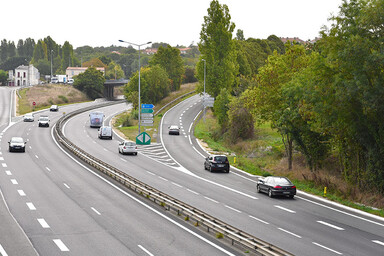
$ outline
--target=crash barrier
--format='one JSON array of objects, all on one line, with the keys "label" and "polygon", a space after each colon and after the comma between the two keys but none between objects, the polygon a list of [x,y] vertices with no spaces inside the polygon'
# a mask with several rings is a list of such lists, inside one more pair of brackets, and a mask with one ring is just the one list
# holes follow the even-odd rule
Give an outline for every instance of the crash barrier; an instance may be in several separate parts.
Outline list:
[{"label": "crash barrier", "polygon": [[193,223],[196,228],[202,228],[209,232],[214,232],[218,238],[224,238],[230,241],[232,245],[250,253],[254,253],[258,255],[278,256],[283,255],[293,255],[283,250],[256,237],[234,227],[198,209],[160,191],[146,184],[109,164],[104,162],[97,158],[89,154],[77,146],[63,135],[62,128],[66,121],[78,114],[94,109],[124,102],[125,101],[113,101],[91,106],[71,112],[61,117],[56,124],[54,130],[54,135],[58,142],[76,156],[91,166],[112,178],[133,191],[149,200],[150,200],[187,221]]}]

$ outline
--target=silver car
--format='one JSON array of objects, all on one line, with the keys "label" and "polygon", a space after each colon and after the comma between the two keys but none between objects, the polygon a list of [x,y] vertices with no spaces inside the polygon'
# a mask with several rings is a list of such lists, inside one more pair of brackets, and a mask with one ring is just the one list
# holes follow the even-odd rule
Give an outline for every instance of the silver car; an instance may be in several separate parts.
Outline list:
[{"label": "silver car", "polygon": [[136,143],[135,143],[131,141],[124,141],[120,143],[119,144],[119,153],[122,154],[130,154],[137,155],[138,151],[137,152],[137,147]]},{"label": "silver car", "polygon": [[10,141],[8,142],[9,144],[9,152],[19,151],[20,152],[25,152],[25,146],[26,142],[20,137],[12,137]]},{"label": "silver car", "polygon": [[25,122],[33,122],[34,120],[34,115],[32,113],[28,113],[24,115],[23,120]]}]

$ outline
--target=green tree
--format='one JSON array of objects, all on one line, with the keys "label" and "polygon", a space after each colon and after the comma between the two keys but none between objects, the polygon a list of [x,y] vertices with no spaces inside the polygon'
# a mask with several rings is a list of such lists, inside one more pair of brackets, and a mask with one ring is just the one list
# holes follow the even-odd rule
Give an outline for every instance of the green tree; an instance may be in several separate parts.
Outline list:
[{"label": "green tree", "polygon": [[249,139],[253,137],[254,133],[254,120],[252,115],[248,109],[247,109],[243,103],[243,101],[240,97],[236,97],[229,103],[228,110],[228,128],[229,138],[231,143],[236,143],[240,139]]},{"label": "green tree", "polygon": [[51,66],[49,61],[48,60],[40,59],[35,65],[35,67],[40,71],[38,72],[42,75],[50,75]]},{"label": "green tree", "polygon": [[73,66],[74,61],[73,54],[73,46],[67,41],[66,40],[64,44],[62,47],[62,63],[61,61],[62,70],[66,70],[67,67],[72,66]]},{"label": "green tree", "polygon": [[121,67],[121,66],[117,64],[113,61],[111,61],[108,66],[105,75],[106,79],[119,79],[124,77],[124,72]]},{"label": "green tree", "polygon": [[223,88],[220,92],[220,94],[216,97],[213,109],[214,111],[214,115],[215,115],[222,130],[223,131],[227,130],[228,124],[228,116],[229,104],[231,100],[231,95],[226,88]]},{"label": "green tree", "polygon": [[245,39],[243,30],[239,29],[238,28],[236,35],[236,39],[240,41],[244,41]]},{"label": "green tree", "polygon": [[89,67],[85,72],[80,74],[76,76],[76,78],[74,82],[74,87],[85,93],[89,98],[94,99],[98,98],[103,96],[104,85],[105,79],[102,72],[95,69],[97,68],[93,67]]},{"label": "green tree", "polygon": [[4,86],[4,84],[5,86],[8,78],[8,73],[6,71],[2,70],[0,70],[0,85]]},{"label": "green tree", "polygon": [[4,39],[1,41],[0,48],[0,63],[2,63],[6,61],[8,57],[8,43],[6,39]]},{"label": "green tree", "polygon": [[157,52],[150,61],[150,65],[160,65],[167,73],[170,80],[171,86],[171,91],[175,91],[179,89],[182,82],[184,72],[185,72],[182,59],[180,55],[180,50],[169,45],[166,47],[160,46]]},{"label": "green tree", "polygon": [[204,63],[201,59],[206,60],[206,92],[215,97],[218,95],[222,88],[232,89],[236,82],[239,68],[237,62],[237,55],[232,34],[236,25],[230,20],[231,18],[227,5],[220,5],[217,0],[213,0],[208,9],[208,16],[204,16],[204,21],[200,35],[199,49],[201,53],[200,60],[197,65],[197,76],[200,82],[198,89],[201,93],[203,90],[204,70]]},{"label": "green tree", "polygon": [[[170,85],[167,73],[160,65],[156,65],[150,67],[142,68],[140,73],[140,89],[141,103],[155,104],[168,95],[170,91]],[[135,100],[136,96],[138,96],[138,72],[136,72],[131,78],[128,84],[124,88],[124,94],[127,100],[131,99],[134,107],[136,110],[138,107],[138,101]]]},{"label": "green tree", "polygon": [[33,54],[32,62],[33,64],[37,63],[40,59],[43,59],[48,60],[47,53],[47,47],[46,43],[42,40],[38,40],[37,44],[35,46]]}]

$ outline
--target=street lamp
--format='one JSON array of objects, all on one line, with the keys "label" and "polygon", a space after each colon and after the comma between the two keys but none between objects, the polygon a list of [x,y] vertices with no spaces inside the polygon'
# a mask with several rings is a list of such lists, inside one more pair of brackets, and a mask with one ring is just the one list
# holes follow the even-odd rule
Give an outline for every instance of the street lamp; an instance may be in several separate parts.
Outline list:
[{"label": "street lamp", "polygon": [[140,128],[141,126],[141,112],[140,89],[140,47],[147,44],[151,44],[153,42],[149,42],[142,44],[137,44],[128,42],[123,40],[119,40],[119,42],[126,43],[130,45],[134,45],[138,47],[139,61],[139,76],[138,93],[138,103],[139,107],[138,114],[138,129],[139,135],[141,132]]},{"label": "street lamp", "polygon": [[201,60],[204,61],[204,98],[205,96],[205,88],[206,74],[206,60],[204,59]]},{"label": "street lamp", "polygon": [[50,79],[52,82],[52,56],[53,50],[51,50],[51,74]]}]

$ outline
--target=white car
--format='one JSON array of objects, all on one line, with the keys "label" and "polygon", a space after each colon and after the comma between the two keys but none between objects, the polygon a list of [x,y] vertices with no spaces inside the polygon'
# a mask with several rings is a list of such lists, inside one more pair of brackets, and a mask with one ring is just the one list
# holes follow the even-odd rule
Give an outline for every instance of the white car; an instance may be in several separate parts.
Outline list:
[{"label": "white car", "polygon": [[39,118],[38,122],[38,126],[41,127],[49,127],[49,121],[50,121],[48,116],[45,115],[41,115]]},{"label": "white car", "polygon": [[25,114],[23,118],[23,121],[26,122],[33,122],[34,120],[34,115],[31,113],[27,113],[29,114]]},{"label": "white car", "polygon": [[137,147],[136,143],[135,143],[131,141],[124,141],[120,143],[119,144],[119,153],[122,154],[130,154],[137,155],[138,151],[137,152]]}]

